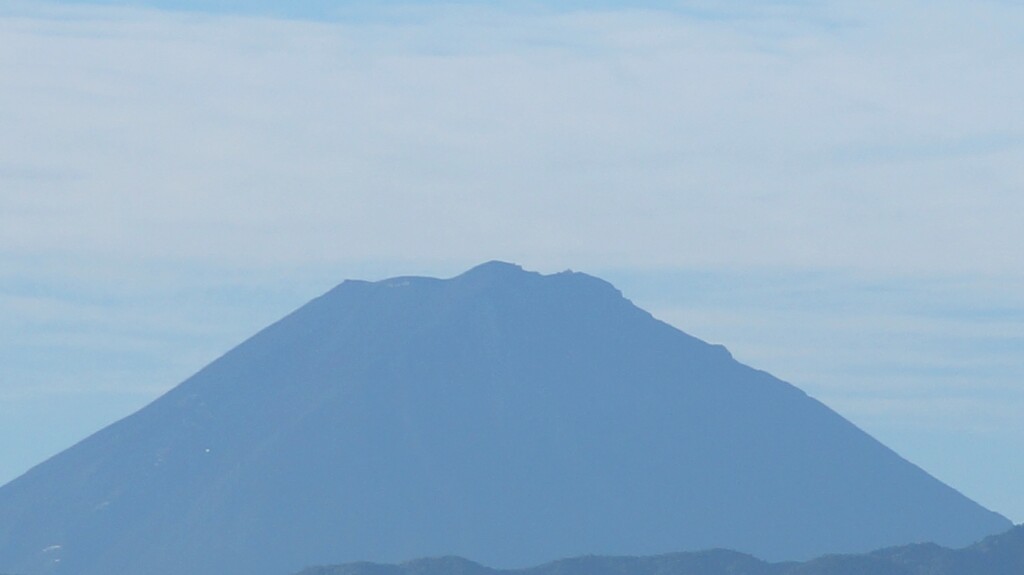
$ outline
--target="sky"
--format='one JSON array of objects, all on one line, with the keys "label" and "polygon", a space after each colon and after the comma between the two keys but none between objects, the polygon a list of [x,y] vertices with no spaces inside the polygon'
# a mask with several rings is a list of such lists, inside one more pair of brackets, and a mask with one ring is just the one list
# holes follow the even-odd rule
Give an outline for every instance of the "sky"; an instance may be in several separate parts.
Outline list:
[{"label": "sky", "polygon": [[728,347],[738,359],[797,385],[940,479],[1016,522],[1024,521],[1024,416],[1024,169],[1024,7],[1014,2],[691,1],[587,2],[65,1],[7,0],[0,10],[0,484],[147,403],[266,325],[347,278],[379,279],[396,275],[453,276],[480,262],[501,258],[546,273],[572,269],[607,278],[635,303],[690,334]]}]

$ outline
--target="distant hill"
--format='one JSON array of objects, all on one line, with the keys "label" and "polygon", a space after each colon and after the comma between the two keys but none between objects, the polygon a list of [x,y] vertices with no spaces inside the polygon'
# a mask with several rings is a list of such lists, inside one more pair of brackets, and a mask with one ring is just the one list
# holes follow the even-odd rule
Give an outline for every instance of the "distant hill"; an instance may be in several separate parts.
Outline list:
[{"label": "distant hill", "polygon": [[[223,575],[280,575],[311,565],[367,560],[389,562],[424,556],[461,555],[506,568],[584,554],[641,555],[717,547],[735,549],[775,561],[924,541],[959,547],[1011,527],[1008,520],[978,505],[902,458],[814,399],[781,380],[736,362],[725,348],[698,340],[640,310],[608,283],[580,272],[543,275],[493,261],[451,279],[403,277],[376,282],[347,281],[244,342],[145,408],[86,439],[0,489],[0,569],[27,575]],[[740,557],[709,555],[707,561],[749,561]]]},{"label": "distant hill", "polygon": [[768,563],[746,554],[724,550],[669,554],[649,557],[608,557],[592,556],[561,560],[530,568],[513,570],[494,569],[457,557],[415,560],[397,565],[362,563],[307,568],[295,575],[1019,575],[1024,574],[1024,524],[964,549],[953,550],[933,544],[918,544],[889,548],[861,555],[831,555],[804,562]]}]

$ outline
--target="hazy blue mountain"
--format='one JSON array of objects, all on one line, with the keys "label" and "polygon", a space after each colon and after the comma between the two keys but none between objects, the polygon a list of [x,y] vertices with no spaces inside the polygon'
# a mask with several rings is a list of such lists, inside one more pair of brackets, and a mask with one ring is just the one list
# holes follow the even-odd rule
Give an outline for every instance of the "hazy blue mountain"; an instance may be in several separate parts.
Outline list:
[{"label": "hazy blue mountain", "polygon": [[830,552],[856,552],[922,540],[958,547],[1010,527],[1007,519],[984,509],[906,461],[803,392],[770,375],[737,363],[723,347],[707,344],[651,317],[602,280],[581,273],[542,275],[494,261],[449,280],[407,277],[375,282],[347,281],[246,341],[147,407],[95,434],[0,489],[0,569],[25,574],[280,575],[309,565],[460,554],[498,567],[515,567],[584,554],[640,555],[720,547],[742,550],[770,560],[804,559]]},{"label": "hazy blue mountain", "polygon": [[306,568],[295,575],[706,575],[775,575],[780,573],[779,568],[748,555],[733,551],[721,550],[700,551],[702,552],[677,553],[646,557],[627,557],[589,556],[558,560],[535,567],[510,570],[493,569],[459,557],[448,557],[419,559],[399,564],[380,564],[364,562],[330,566],[322,566]]},{"label": "hazy blue mountain", "polygon": [[561,560],[526,569],[510,570],[493,569],[456,557],[416,560],[397,565],[362,563],[307,568],[296,575],[1019,575],[1024,573],[1024,526],[1018,526],[1005,533],[987,538],[981,542],[961,550],[953,550],[933,544],[916,544],[885,549],[867,554],[826,556],[805,562],[768,563],[747,555],[732,551],[718,550],[643,557],[606,557],[592,556]]}]

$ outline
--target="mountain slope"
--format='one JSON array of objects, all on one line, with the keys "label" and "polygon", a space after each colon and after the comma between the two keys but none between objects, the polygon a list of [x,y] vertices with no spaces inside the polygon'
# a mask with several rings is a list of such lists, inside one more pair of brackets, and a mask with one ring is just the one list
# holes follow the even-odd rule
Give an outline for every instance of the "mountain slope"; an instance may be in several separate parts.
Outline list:
[{"label": "mountain slope", "polygon": [[790,559],[918,541],[963,545],[1011,525],[902,459],[818,402],[772,376],[737,363],[724,348],[699,341],[653,318],[600,279],[575,272],[544,276],[495,261],[448,280],[409,277],[375,282],[347,281],[246,341],[147,407],[98,433],[0,489],[0,571],[86,575],[117,573],[284,573],[312,564],[458,554],[507,568],[580,554],[653,554],[682,549],[732,547],[770,559]]}]

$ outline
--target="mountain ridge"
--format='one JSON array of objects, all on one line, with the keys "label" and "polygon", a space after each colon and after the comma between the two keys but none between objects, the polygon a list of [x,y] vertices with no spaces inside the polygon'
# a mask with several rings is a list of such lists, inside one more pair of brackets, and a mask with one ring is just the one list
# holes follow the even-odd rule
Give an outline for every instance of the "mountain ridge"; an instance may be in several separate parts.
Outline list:
[{"label": "mountain ridge", "polygon": [[748,554],[724,549],[673,553],[644,557],[621,556],[617,557],[591,556],[569,558],[521,569],[494,569],[460,557],[423,558],[395,564],[355,563],[343,565],[309,567],[293,575],[983,575],[1018,575],[1024,571],[1024,525],[1017,525],[1006,532],[988,537],[963,549],[951,549],[931,543],[921,543],[882,549],[863,554],[828,555],[801,562],[768,563]]}]

